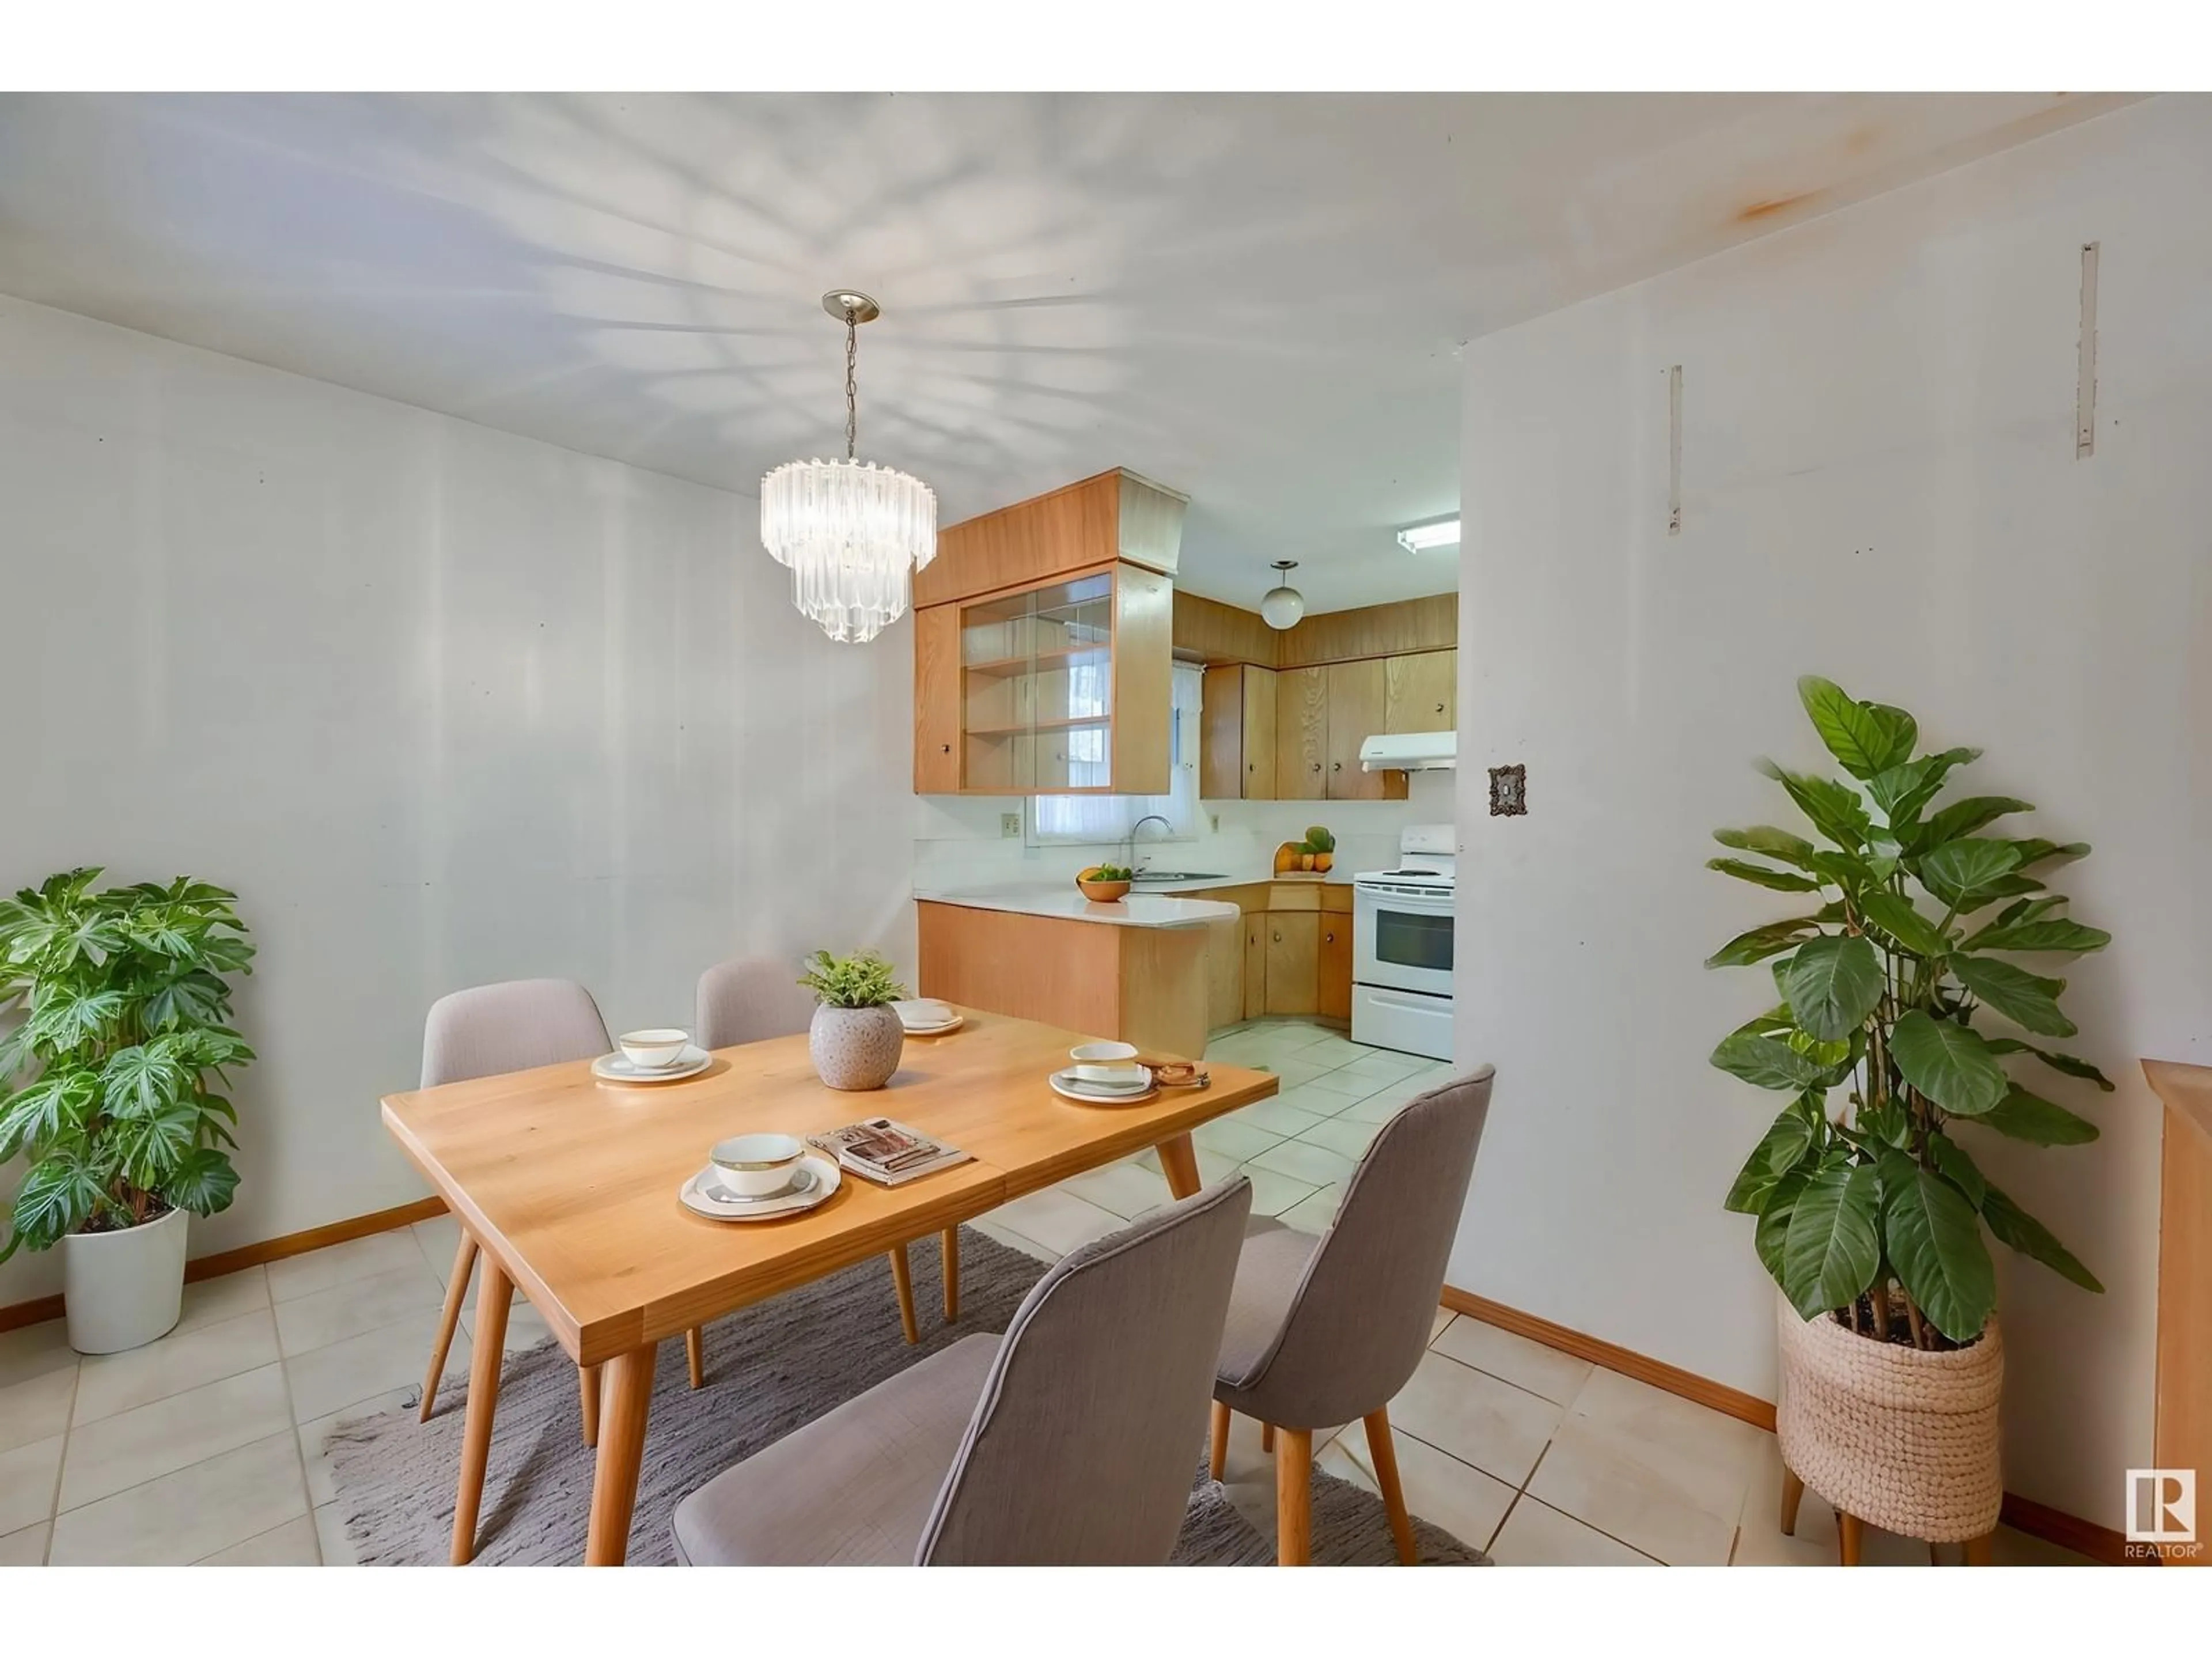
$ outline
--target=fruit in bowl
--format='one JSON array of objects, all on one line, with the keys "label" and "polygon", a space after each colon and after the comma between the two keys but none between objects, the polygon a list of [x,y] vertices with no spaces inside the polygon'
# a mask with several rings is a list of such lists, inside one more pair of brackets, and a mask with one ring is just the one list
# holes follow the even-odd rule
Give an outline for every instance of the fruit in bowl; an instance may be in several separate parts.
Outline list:
[{"label": "fruit in bowl", "polygon": [[1123,898],[1130,890],[1134,874],[1133,869],[1109,865],[1099,865],[1088,867],[1078,874],[1075,884],[1086,898],[1097,902],[1115,902]]}]

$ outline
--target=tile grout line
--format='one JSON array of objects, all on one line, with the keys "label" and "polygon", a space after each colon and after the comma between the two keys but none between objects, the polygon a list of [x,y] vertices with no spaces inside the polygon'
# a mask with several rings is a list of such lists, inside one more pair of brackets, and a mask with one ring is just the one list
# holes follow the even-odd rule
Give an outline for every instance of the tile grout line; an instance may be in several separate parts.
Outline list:
[{"label": "tile grout line", "polygon": [[59,1516],[59,1498],[67,1467],[70,1441],[77,1396],[82,1373],[82,1355],[75,1355],[68,1415],[64,1419],[61,1454],[57,1463],[47,1522],[47,1534],[40,1565],[52,1566],[53,1549]]},{"label": "tile grout line", "polygon": [[[287,1414],[291,1421],[293,1446],[302,1497],[306,1504],[306,1515],[313,1542],[318,1566],[325,1565],[319,1528],[315,1525],[313,1494],[306,1474],[303,1427],[299,1419],[289,1370],[280,1336],[278,1364],[284,1393]],[[264,1287],[270,1292],[273,1322],[275,1301],[273,1283]],[[416,1239],[418,1255],[422,1255],[419,1238]],[[411,1224],[409,1230],[413,1237]]]}]

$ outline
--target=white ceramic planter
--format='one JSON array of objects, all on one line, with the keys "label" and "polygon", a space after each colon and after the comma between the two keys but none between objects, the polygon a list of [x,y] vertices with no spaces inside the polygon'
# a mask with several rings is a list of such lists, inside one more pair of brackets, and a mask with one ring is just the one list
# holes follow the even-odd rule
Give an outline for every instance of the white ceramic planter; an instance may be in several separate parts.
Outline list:
[{"label": "white ceramic planter", "polygon": [[842,1008],[817,1006],[809,1029],[810,1055],[821,1079],[831,1088],[850,1092],[882,1088],[897,1069],[902,1053],[904,1028],[896,1011],[889,1006]]},{"label": "white ceramic planter", "polygon": [[61,1241],[67,1334],[70,1346],[82,1354],[103,1354],[137,1347],[165,1335],[179,1320],[189,1212],[177,1208],[153,1221],[120,1231],[68,1234]]}]

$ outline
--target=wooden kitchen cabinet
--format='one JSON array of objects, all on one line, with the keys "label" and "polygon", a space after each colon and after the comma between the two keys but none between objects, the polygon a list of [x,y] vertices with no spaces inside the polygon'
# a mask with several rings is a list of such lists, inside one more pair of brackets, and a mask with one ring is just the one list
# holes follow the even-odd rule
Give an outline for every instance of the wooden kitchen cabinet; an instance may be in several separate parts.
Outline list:
[{"label": "wooden kitchen cabinet", "polygon": [[1326,739],[1327,766],[1325,796],[1331,799],[1403,799],[1407,796],[1407,775],[1402,771],[1364,772],[1358,759],[1364,740],[1385,730],[1388,699],[1386,659],[1369,659],[1331,664],[1319,672],[1325,674]]},{"label": "wooden kitchen cabinet", "polygon": [[1316,1012],[1322,1017],[1348,1021],[1351,1014],[1352,961],[1352,936],[1350,914],[1324,913],[1320,919],[1322,930],[1317,967]]},{"label": "wooden kitchen cabinet", "polygon": [[979,599],[926,607],[916,613],[915,775],[917,792],[1010,795],[1048,793],[1167,793],[1170,785],[1173,725],[1171,698],[1171,588],[1165,575],[1134,565],[1120,563]]},{"label": "wooden kitchen cabinet", "polygon": [[1455,730],[1456,720],[1456,649],[1395,655],[1384,660],[1386,692],[1383,731],[1395,734]]},{"label": "wooden kitchen cabinet", "polygon": [[1274,799],[1276,788],[1277,678],[1273,671],[1242,663],[1208,667],[1204,672],[1200,747],[1200,798],[1208,799]]},{"label": "wooden kitchen cabinet", "polygon": [[1208,923],[1207,958],[1207,1030],[1212,1030],[1237,1024],[1244,1018],[1245,978],[1244,968],[1246,918],[1241,915]]},{"label": "wooden kitchen cabinet", "polygon": [[1266,1012],[1272,1015],[1313,1014],[1318,1012],[1318,979],[1322,916],[1316,911],[1270,911],[1265,918],[1267,935]]},{"label": "wooden kitchen cabinet", "polygon": [[1268,1012],[1267,1002],[1268,927],[1270,918],[1265,911],[1249,912],[1243,919],[1244,939],[1243,969],[1243,1018],[1255,1018]]},{"label": "wooden kitchen cabinet", "polygon": [[1276,674],[1276,747],[1275,799],[1321,799],[1328,798],[1328,769],[1329,742],[1329,668],[1316,667],[1280,672]]}]

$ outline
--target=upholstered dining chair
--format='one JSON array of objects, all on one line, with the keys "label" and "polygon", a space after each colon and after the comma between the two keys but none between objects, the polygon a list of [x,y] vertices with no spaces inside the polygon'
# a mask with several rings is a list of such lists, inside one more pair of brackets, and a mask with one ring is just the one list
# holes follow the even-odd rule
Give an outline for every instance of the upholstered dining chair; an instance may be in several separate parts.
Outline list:
[{"label": "upholstered dining chair", "polygon": [[1223,1472],[1231,1412],[1255,1417],[1270,1431],[1276,1469],[1279,1564],[1305,1565],[1310,1559],[1312,1439],[1315,1430],[1361,1419],[1401,1561],[1416,1560],[1415,1540],[1401,1487],[1387,1413],[1387,1405],[1409,1379],[1426,1348],[1486,1115],[1494,1072],[1486,1065],[1413,1099],[1382,1127],[1356,1169],[1329,1229],[1317,1237],[1268,1221],[1255,1228],[1243,1244],[1221,1346],[1212,1411],[1211,1468],[1217,1480]]},{"label": "upholstered dining chair", "polygon": [[[698,981],[695,1001],[696,1041],[710,1051],[807,1030],[814,998],[798,985],[793,969],[774,958],[750,957],[723,962],[708,969]],[[907,1245],[901,1243],[888,1252],[904,1338],[910,1346],[921,1340]],[[958,1245],[957,1225],[941,1232],[945,1320],[957,1322],[958,1305]]]},{"label": "upholstered dining chair", "polygon": [[[496,983],[452,993],[434,1003],[426,1019],[421,1086],[427,1089],[453,1082],[600,1056],[612,1048],[602,1016],[587,988],[572,981],[542,979]],[[479,1251],[479,1244],[464,1224],[422,1392],[419,1419],[428,1420]],[[586,1444],[595,1444],[599,1409],[599,1371],[595,1367],[578,1370],[583,1433]],[[686,1334],[693,1388],[703,1383],[703,1346],[696,1328]]]},{"label": "upholstered dining chair", "polygon": [[738,1463],[680,1501],[672,1521],[678,1559],[685,1565],[1165,1565],[1183,1523],[1224,1314],[1251,1200],[1249,1181],[1240,1176],[1149,1215],[1064,1257],[1030,1290],[1003,1335],[972,1334],[921,1360]]}]

